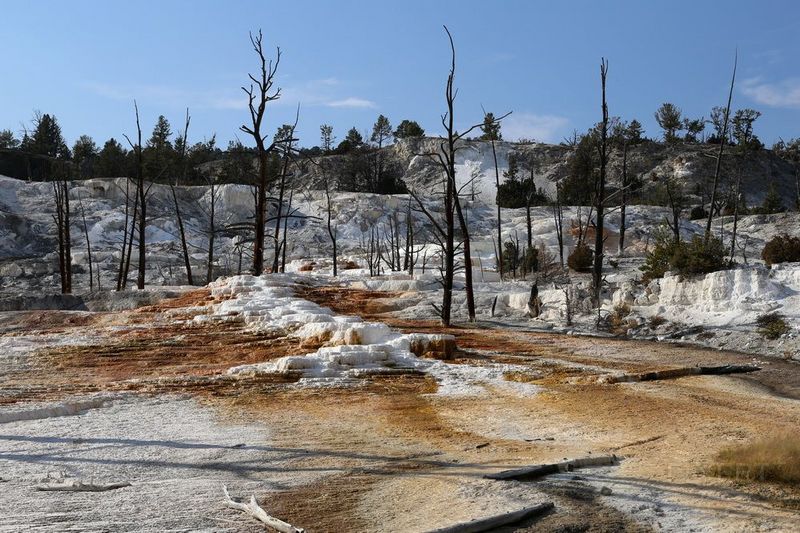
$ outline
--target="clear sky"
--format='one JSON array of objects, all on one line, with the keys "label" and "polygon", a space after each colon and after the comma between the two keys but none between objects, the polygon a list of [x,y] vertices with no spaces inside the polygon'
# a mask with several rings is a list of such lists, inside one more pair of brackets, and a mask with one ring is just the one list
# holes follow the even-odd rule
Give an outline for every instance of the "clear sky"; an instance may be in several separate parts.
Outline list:
[{"label": "clear sky", "polygon": [[297,103],[302,103],[299,131],[302,145],[318,145],[320,123],[331,123],[339,140],[352,125],[365,132],[382,112],[396,125],[403,118],[415,119],[431,134],[439,133],[449,52],[442,24],[447,24],[454,36],[458,53],[456,122],[461,128],[481,120],[481,105],[495,113],[514,111],[503,128],[505,138],[527,137],[556,142],[575,129],[583,131],[600,118],[599,69],[601,55],[609,59],[608,99],[611,115],[640,119],[648,135],[658,133],[652,114],[661,102],[672,101],[691,117],[707,116],[712,105],[724,105],[735,48],[739,49],[739,72],[733,107],[753,107],[763,112],[755,131],[767,143],[800,135],[800,1],[534,1],[517,0],[269,1],[24,1],[0,0],[0,66],[0,127],[19,131],[36,110],[57,115],[69,145],[79,134],[91,134],[98,143],[134,130],[132,98],[139,100],[145,134],[149,134],[157,116],[163,113],[179,131],[187,105],[193,117],[190,142],[216,133],[223,147],[234,138],[247,115],[240,87],[258,64],[248,42],[248,30],[262,28],[270,48],[279,45],[284,53],[277,78],[284,97],[268,108],[268,130],[292,121]]}]

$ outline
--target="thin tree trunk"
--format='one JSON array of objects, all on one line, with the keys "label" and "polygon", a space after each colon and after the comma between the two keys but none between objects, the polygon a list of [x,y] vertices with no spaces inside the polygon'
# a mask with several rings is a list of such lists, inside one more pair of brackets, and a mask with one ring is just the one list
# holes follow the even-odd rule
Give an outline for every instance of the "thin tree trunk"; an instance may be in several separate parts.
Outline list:
[{"label": "thin tree trunk", "polygon": [[139,203],[138,252],[138,264],[137,287],[140,290],[144,289],[145,281],[146,253],[145,233],[146,223],[146,202],[144,184],[142,152],[142,138],[138,105],[134,99],[137,133],[137,143],[134,145],[126,135],[126,139],[134,151],[136,156],[137,198]]},{"label": "thin tree trunk", "polygon": [[623,163],[622,172],[621,195],[620,218],[620,225],[619,236],[618,253],[621,257],[624,251],[624,245],[626,226],[627,189],[628,185],[627,168],[628,145],[627,140],[623,146]]},{"label": "thin tree trunk", "polygon": [[741,172],[737,173],[737,177],[734,200],[735,203],[734,208],[734,217],[731,243],[729,265],[734,263],[736,241],[738,224],[740,198]]},{"label": "thin tree trunk", "polygon": [[[496,254],[496,261],[501,279],[502,281],[503,275],[502,252],[502,236],[501,213],[501,208],[496,198],[497,220],[497,238],[498,248]],[[497,196],[499,194],[499,189],[500,185],[499,176],[499,171],[494,138],[491,138],[491,145],[495,171]]]},{"label": "thin tree trunk", "polygon": [[606,99],[606,79],[608,68],[608,63],[604,58],[601,65],[602,111],[602,117],[600,157],[600,173],[596,201],[596,231],[593,276],[593,284],[595,304],[599,307],[601,290],[604,240],[603,232],[604,228],[604,211],[605,191],[607,159],[608,159],[607,148],[608,109]]},{"label": "thin tree trunk", "polygon": [[217,190],[212,178],[210,188],[211,195],[209,215],[209,226],[208,249],[207,264],[206,281],[207,285],[213,281],[214,251],[214,245],[216,229],[215,226],[215,210]]},{"label": "thin tree trunk", "polygon": [[468,312],[469,321],[474,322],[476,318],[472,273],[470,238],[469,232],[466,220],[463,214],[459,197],[454,185],[454,203],[458,217],[463,240],[463,251],[465,275],[465,284]]},{"label": "thin tree trunk", "polygon": [[559,254],[560,264],[563,269],[564,265],[564,254],[563,231],[563,213],[560,196],[559,183],[556,184],[555,202],[553,205],[553,216],[559,250]]},{"label": "thin tree trunk", "polygon": [[709,213],[704,238],[704,243],[708,245],[711,235],[711,226],[715,208],[718,185],[721,168],[721,162],[725,143],[727,135],[731,104],[735,80],[738,61],[738,52],[736,53],[733,72],[730,85],[728,99],[724,116],[722,132],[719,148],[716,160],[715,171],[710,200]]},{"label": "thin tree trunk", "polygon": [[327,229],[332,245],[332,274],[335,278],[338,273],[338,267],[337,263],[338,259],[337,254],[337,239],[336,230],[332,225],[332,205],[328,178],[326,175],[325,180],[325,190],[327,205]]},{"label": "thin tree trunk", "polygon": [[90,292],[93,292],[94,288],[93,273],[93,267],[91,247],[86,219],[85,214],[85,210],[83,205],[81,196],[79,194],[79,205],[81,210],[81,214],[84,233],[87,249],[88,264],[89,270]]},{"label": "thin tree trunk", "polygon": [[291,213],[293,196],[293,190],[290,190],[289,199],[287,209],[287,215],[284,219],[283,237],[282,246],[282,257],[280,269],[281,274],[285,272],[286,259],[287,253],[287,243],[288,227],[289,213]]},{"label": "thin tree trunk", "polygon": [[64,257],[66,280],[66,293],[72,293],[72,267],[71,244],[70,212],[69,191],[69,183],[66,176],[63,181],[64,224],[63,225],[65,249]]},{"label": "thin tree trunk", "polygon": [[120,256],[120,261],[117,280],[116,290],[119,291],[122,289],[122,281],[125,268],[125,258],[127,246],[128,226],[129,223],[130,199],[129,189],[130,179],[126,177],[126,182],[125,197],[126,201],[125,208],[125,222],[123,228],[123,241]]},{"label": "thin tree trunk", "polygon": [[[189,254],[182,217],[175,189],[171,182],[170,186],[174,203],[179,230],[186,272],[187,276],[188,285],[194,285]],[[182,149],[180,154],[182,166],[182,182],[186,183],[187,161],[186,154],[188,130],[190,122],[190,115],[187,107]]]}]

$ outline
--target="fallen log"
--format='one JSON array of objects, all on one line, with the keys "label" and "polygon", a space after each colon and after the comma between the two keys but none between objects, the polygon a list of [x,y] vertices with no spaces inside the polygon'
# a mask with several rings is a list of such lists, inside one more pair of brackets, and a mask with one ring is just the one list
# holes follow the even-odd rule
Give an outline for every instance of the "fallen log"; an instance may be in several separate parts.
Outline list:
[{"label": "fallen log", "polygon": [[282,533],[305,533],[304,529],[294,527],[290,524],[271,516],[262,508],[258,504],[254,495],[252,495],[248,503],[237,502],[230,497],[226,486],[222,486],[225,498],[224,502],[227,507],[239,510],[249,515],[270,527]]},{"label": "fallen log", "polygon": [[626,374],[619,376],[606,376],[600,379],[603,383],[617,383],[638,382],[671,379],[696,375],[721,375],[741,373],[747,373],[761,370],[760,367],[753,365],[722,365],[718,366],[700,366],[679,368],[635,374]]},{"label": "fallen log", "polygon": [[474,520],[430,531],[429,533],[478,533],[492,530],[507,525],[514,524],[523,520],[544,514],[554,508],[553,502],[546,502],[534,506],[525,508],[518,511],[510,512],[481,519]]},{"label": "fallen log", "polygon": [[125,482],[102,484],[85,483],[78,481],[72,481],[70,482],[45,484],[36,486],[35,489],[39,491],[63,491],[86,492],[101,492],[113,490],[131,486],[131,483]]},{"label": "fallen log", "polygon": [[578,468],[590,466],[603,466],[614,465],[618,460],[617,455],[608,455],[604,456],[589,457],[549,464],[536,465],[524,468],[502,471],[497,473],[484,475],[484,479],[528,481],[561,472],[568,472]]}]

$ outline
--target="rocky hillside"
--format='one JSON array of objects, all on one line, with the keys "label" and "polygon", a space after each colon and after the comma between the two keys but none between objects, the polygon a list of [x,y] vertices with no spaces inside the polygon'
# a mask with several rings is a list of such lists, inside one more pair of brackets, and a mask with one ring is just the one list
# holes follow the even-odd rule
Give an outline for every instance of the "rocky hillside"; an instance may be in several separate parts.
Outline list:
[{"label": "rocky hillside", "polygon": [[[718,146],[703,144],[666,145],[661,143],[646,142],[629,148],[628,172],[642,182],[645,195],[666,180],[673,180],[684,185],[686,195],[697,195],[708,188],[714,174]],[[720,188],[723,192],[732,187],[740,174],[742,180],[741,187],[749,205],[760,205],[772,183],[787,208],[794,208],[797,195],[797,168],[768,150],[763,150],[743,156],[734,148],[727,146],[723,160]],[[501,183],[508,168],[509,155],[515,153],[536,159],[538,169],[535,179],[537,187],[552,194],[555,182],[569,176],[569,161],[576,150],[568,146],[539,143],[523,144],[508,142],[497,142],[495,148]],[[442,140],[434,138],[426,138],[400,141],[383,149],[384,156],[402,170],[402,179],[409,188],[427,192],[440,177],[440,171],[433,158],[423,155],[437,151]],[[495,169],[491,143],[473,140],[460,142],[457,164],[457,179],[462,185],[474,177],[476,194],[486,203],[493,203],[495,196]],[[297,182],[319,186],[324,171],[340,181],[345,181],[347,155],[324,156],[322,165],[304,165]],[[610,158],[610,185],[617,184],[621,175],[622,155],[621,150],[612,150]]]}]

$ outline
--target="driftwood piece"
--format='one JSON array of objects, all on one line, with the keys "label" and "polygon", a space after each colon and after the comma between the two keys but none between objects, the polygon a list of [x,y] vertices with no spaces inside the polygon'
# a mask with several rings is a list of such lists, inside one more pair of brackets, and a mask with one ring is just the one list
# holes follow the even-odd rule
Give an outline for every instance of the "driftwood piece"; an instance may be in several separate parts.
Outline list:
[{"label": "driftwood piece", "polygon": [[627,374],[619,376],[608,376],[601,380],[606,383],[619,383],[649,381],[680,378],[681,377],[696,375],[722,375],[740,373],[747,373],[761,370],[760,367],[753,365],[722,365],[720,366],[701,366],[680,368],[649,372],[638,374]]},{"label": "driftwood piece", "polygon": [[239,510],[249,515],[270,527],[282,533],[305,533],[304,529],[294,527],[290,524],[271,516],[262,508],[258,504],[254,495],[252,495],[248,503],[237,502],[230,497],[226,486],[222,486],[225,498],[224,502],[227,507]]},{"label": "driftwood piece", "polygon": [[101,492],[113,490],[131,486],[131,483],[127,482],[104,484],[84,483],[80,481],[70,481],[72,482],[54,483],[45,484],[36,486],[35,489],[39,491],[61,491],[84,492]]},{"label": "driftwood piece", "polygon": [[530,507],[526,507],[518,511],[510,512],[485,518],[457,524],[447,527],[434,530],[428,533],[476,533],[488,531],[507,525],[516,523],[526,519],[541,515],[553,509],[554,505],[551,501]]},{"label": "driftwood piece", "polygon": [[604,455],[606,456],[589,457],[549,464],[543,464],[519,469],[507,470],[492,474],[488,474],[483,477],[486,479],[527,481],[543,477],[552,474],[571,471],[575,469],[590,466],[604,466],[616,464],[618,459],[616,455]]}]

